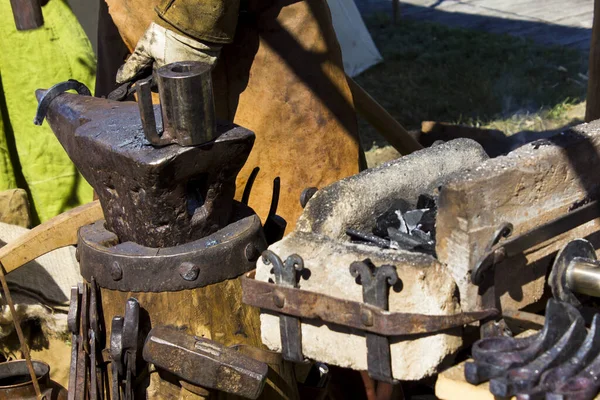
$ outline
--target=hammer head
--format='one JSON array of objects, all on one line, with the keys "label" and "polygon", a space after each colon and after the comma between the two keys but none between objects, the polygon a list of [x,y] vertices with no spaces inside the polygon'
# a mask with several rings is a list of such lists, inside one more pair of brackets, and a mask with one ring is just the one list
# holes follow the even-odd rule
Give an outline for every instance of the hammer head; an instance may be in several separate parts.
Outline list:
[{"label": "hammer head", "polygon": [[268,365],[211,340],[192,336],[178,330],[162,326],[158,326],[151,330],[144,344],[143,355],[144,360],[177,376],[183,380],[197,386],[218,390],[252,399],[256,399],[262,391],[267,375]]},{"label": "hammer head", "polygon": [[[175,246],[204,237],[226,226],[230,221],[235,190],[235,179],[250,153],[255,137],[251,131],[235,125],[221,123],[217,125],[217,139],[198,146],[182,147],[174,144],[159,148],[152,147],[144,136],[138,106],[135,102],[118,102],[94,97],[62,93],[51,102],[46,115],[48,123],[76,166],[97,193],[104,212],[107,228],[116,234],[121,242],[130,241],[152,248]],[[38,89],[37,95],[39,101],[45,92]],[[160,114],[159,106],[155,106],[155,114]]]}]

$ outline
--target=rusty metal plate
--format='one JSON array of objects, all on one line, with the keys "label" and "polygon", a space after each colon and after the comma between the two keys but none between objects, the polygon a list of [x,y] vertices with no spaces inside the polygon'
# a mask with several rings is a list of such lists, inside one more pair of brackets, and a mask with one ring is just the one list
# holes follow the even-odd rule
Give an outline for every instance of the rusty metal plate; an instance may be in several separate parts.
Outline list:
[{"label": "rusty metal plate", "polygon": [[179,246],[162,248],[150,248],[131,242],[119,243],[116,235],[104,228],[104,221],[80,228],[78,246],[81,274],[89,282],[93,276],[100,287],[114,290],[140,292],[155,292],[174,291],[197,288],[234,278],[254,268],[256,261],[266,245],[259,218],[255,214],[240,219],[211,235]]},{"label": "rusty metal plate", "polygon": [[251,271],[242,278],[243,303],[278,313],[309,319],[313,319],[387,336],[415,335],[438,332],[457,327],[499,314],[497,309],[489,309],[452,315],[431,315],[391,312],[384,311],[377,307],[362,303],[336,298],[319,293],[281,286],[266,282],[254,280],[255,271]]}]

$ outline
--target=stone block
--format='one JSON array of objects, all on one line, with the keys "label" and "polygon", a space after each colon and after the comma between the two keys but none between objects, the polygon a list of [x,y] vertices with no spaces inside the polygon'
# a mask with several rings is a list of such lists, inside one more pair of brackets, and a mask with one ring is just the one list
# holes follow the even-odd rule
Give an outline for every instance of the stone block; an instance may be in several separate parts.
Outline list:
[{"label": "stone block", "polygon": [[[600,168],[600,120],[592,123],[580,125],[553,137],[525,145],[504,156],[490,159],[473,169],[456,174],[441,188],[436,228],[438,241],[436,247],[439,261],[447,265],[459,287],[462,307],[464,311],[479,309],[481,305],[477,287],[470,283],[470,270],[483,254],[497,227],[504,222],[511,222],[514,227],[513,236],[523,233],[564,214],[591,199],[597,199],[600,191],[600,183],[597,172]],[[528,250],[524,255],[506,260],[496,267],[496,293],[500,298],[503,308],[518,309],[540,300],[544,293],[546,272],[553,260],[555,253],[569,240],[579,237],[586,237],[594,243],[599,243],[597,232],[600,228],[600,222],[595,220]]]}]

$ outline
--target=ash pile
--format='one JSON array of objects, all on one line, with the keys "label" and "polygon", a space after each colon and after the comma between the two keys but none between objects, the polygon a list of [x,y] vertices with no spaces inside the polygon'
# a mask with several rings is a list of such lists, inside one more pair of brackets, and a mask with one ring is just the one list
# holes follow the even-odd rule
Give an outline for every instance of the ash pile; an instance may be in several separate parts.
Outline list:
[{"label": "ash pile", "polygon": [[420,194],[415,208],[407,200],[399,199],[395,200],[387,210],[376,218],[375,225],[370,233],[348,228],[345,233],[350,237],[352,243],[366,244],[386,249],[404,250],[425,253],[435,256],[435,226],[437,211],[437,197],[429,194]]}]

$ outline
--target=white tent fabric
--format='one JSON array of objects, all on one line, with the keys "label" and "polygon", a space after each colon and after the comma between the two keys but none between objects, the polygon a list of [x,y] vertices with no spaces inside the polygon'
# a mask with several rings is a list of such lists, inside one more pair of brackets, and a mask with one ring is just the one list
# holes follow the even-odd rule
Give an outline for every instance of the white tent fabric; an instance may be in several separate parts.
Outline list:
[{"label": "white tent fabric", "polygon": [[383,60],[371,37],[353,0],[327,0],[331,12],[334,29],[341,47],[344,69],[347,75],[351,77],[355,77],[367,69]]}]

